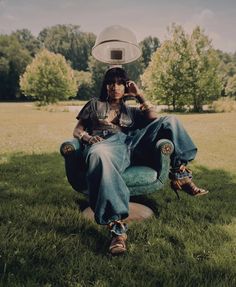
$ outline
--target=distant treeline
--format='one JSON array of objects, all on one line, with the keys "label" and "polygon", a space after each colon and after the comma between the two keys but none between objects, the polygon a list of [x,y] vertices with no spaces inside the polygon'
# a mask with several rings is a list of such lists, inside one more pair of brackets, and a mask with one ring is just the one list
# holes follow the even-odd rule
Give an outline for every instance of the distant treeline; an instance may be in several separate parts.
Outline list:
[{"label": "distant treeline", "polygon": [[[73,25],[57,25],[52,27],[44,28],[36,38],[28,29],[17,30],[9,35],[0,35],[0,100],[16,100],[25,98],[19,88],[19,78],[24,72],[28,64],[30,64],[35,56],[41,49],[45,48],[50,51],[55,53],[59,53],[64,56],[73,69],[79,71],[83,82],[76,97],[83,98],[88,98],[92,93],[96,93],[101,77],[101,73],[106,70],[107,66],[96,62],[91,56],[91,51],[97,37],[92,33],[81,31],[79,26]],[[134,64],[127,65],[127,69],[130,75],[134,80],[138,80],[140,75],[148,64],[152,53],[161,45],[157,37],[146,37],[140,44],[142,48],[143,55],[141,59]]]},{"label": "distant treeline", "polygon": [[[0,35],[0,100],[5,101],[10,101],[30,99],[30,95],[26,96],[20,91],[19,82],[20,77],[25,71],[27,67],[42,49],[46,49],[54,53],[63,55],[72,68],[76,71],[80,83],[77,94],[74,98],[83,99],[87,99],[98,94],[103,76],[108,66],[96,61],[91,55],[91,51],[97,36],[89,32],[82,32],[79,26],[75,25],[55,25],[55,26],[44,28],[36,37],[27,29],[18,30],[8,35]],[[163,72],[160,68],[157,63],[163,64],[159,56],[153,57],[160,50],[163,55],[163,46],[169,47],[166,43],[161,43],[157,37],[148,36],[139,43],[142,50],[142,57],[134,63],[123,65],[131,79],[141,84],[141,79],[147,77],[147,69],[149,66],[149,83],[146,79],[147,86],[155,75],[155,71],[161,73],[161,77],[157,82],[166,80],[166,84],[168,84],[168,77],[172,72],[172,78],[175,77],[177,68],[179,72],[177,79],[187,80],[181,74],[181,69],[186,68],[185,61],[189,64],[194,56],[191,49],[191,53],[185,49],[184,55],[182,55],[177,45],[171,47],[172,51],[176,46],[176,51],[172,52],[171,60],[167,53],[166,60],[171,68]],[[220,96],[236,96],[236,53],[228,53],[213,49],[218,61],[214,66],[214,71],[219,79],[221,88]],[[196,48],[196,53],[200,53],[199,59],[205,61],[206,67],[210,62],[204,60],[210,53],[204,58],[203,56],[204,46]],[[153,92],[161,93],[163,91],[153,86]],[[199,34],[195,33],[196,39],[200,39],[199,35],[204,39],[200,30]],[[184,31],[181,30],[177,36],[181,38]],[[150,66],[151,61],[156,62],[156,66],[152,64],[152,69]],[[179,56],[175,63],[175,56],[176,52]],[[199,41],[197,45],[204,45],[203,42]],[[185,45],[186,38],[180,45]],[[194,44],[193,38],[188,41]],[[200,74],[202,67],[198,67]],[[210,40],[206,43],[209,47]],[[177,92],[182,93],[182,90],[177,90]],[[172,41],[177,41],[173,37]],[[169,48],[165,49],[169,53]],[[181,89],[181,84],[177,88]],[[180,70],[180,62],[182,66]]]}]

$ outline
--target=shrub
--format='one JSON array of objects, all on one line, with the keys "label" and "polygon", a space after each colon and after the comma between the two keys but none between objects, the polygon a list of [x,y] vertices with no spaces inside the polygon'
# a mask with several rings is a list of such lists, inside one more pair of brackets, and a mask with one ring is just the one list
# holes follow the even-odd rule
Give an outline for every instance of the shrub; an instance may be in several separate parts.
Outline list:
[{"label": "shrub", "polygon": [[229,97],[223,97],[225,98],[221,98],[216,101],[214,101],[210,107],[210,109],[216,112],[236,112],[236,101]]}]

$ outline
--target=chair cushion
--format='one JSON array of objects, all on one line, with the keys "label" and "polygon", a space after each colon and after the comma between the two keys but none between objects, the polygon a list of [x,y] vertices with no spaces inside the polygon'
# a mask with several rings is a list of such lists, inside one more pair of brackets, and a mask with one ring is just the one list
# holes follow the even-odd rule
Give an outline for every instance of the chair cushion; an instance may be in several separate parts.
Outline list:
[{"label": "chair cushion", "polygon": [[132,187],[152,184],[156,182],[157,180],[157,172],[153,169],[149,167],[145,166],[130,166],[132,167],[128,167],[122,175],[122,176],[126,183],[128,187]]}]

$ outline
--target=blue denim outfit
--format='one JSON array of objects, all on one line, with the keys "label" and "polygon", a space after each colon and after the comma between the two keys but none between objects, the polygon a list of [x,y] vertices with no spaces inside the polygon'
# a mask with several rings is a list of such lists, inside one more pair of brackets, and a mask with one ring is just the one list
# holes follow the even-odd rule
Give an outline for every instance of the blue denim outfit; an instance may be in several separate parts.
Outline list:
[{"label": "blue denim outfit", "polygon": [[165,116],[157,119],[152,122],[144,128],[133,133],[131,133],[131,150],[133,157],[137,157],[142,158],[143,162],[148,162],[152,167],[158,171],[158,166],[156,166],[157,162],[153,156],[153,152],[157,141],[164,138],[170,140],[174,145],[174,151],[171,156],[171,166],[173,169],[177,168],[181,165],[187,163],[195,158],[197,151],[196,147],[188,134],[180,121],[174,116]]},{"label": "blue denim outfit", "polygon": [[95,219],[98,224],[107,224],[113,221],[116,221],[128,217],[129,191],[124,181],[121,176],[121,174],[130,164],[130,151],[125,142],[127,137],[123,132],[118,132],[107,139],[87,147],[84,151],[84,154],[87,167],[87,180],[89,195],[90,206],[95,214]]},{"label": "blue denim outfit", "polygon": [[[159,160],[155,152],[155,145],[158,140],[164,138],[171,140],[174,145],[174,151],[171,157],[171,165],[172,169],[178,168],[181,164],[185,164],[194,159],[197,151],[196,147],[180,122],[175,116],[167,116],[157,119],[150,123],[146,122],[145,113],[138,108],[127,106],[124,102],[121,106],[120,115],[111,122],[108,121],[110,109],[108,102],[104,102],[94,98],[89,101],[83,108],[77,117],[78,121],[80,118],[84,121],[86,130],[91,134],[102,136],[104,140],[92,145],[85,145],[83,153],[87,168],[87,181],[89,196],[90,206],[94,212],[96,222],[103,225],[116,222],[127,217],[129,213],[129,191],[121,176],[130,163],[149,165],[158,171],[159,169]],[[118,223],[113,224],[111,232],[118,235],[126,232],[128,226]]]},{"label": "blue denim outfit", "polygon": [[[129,201],[129,191],[120,174],[130,165],[130,161],[136,161],[134,160],[144,161],[158,170],[158,161],[153,153],[156,142],[160,139],[165,138],[171,140],[174,145],[174,151],[171,157],[171,164],[172,168],[178,168],[181,164],[185,164],[194,159],[197,151],[196,147],[180,122],[175,116],[166,116],[157,119],[152,122],[143,129],[131,131],[127,133],[119,132],[102,141],[91,146],[86,146],[84,150],[84,155],[87,166],[87,180],[89,192],[89,197],[90,205],[95,214],[95,219],[98,224],[108,224],[113,221],[117,221],[126,218],[129,213],[128,207]],[[115,234],[121,234],[127,230],[119,229],[119,226],[114,226]]]}]

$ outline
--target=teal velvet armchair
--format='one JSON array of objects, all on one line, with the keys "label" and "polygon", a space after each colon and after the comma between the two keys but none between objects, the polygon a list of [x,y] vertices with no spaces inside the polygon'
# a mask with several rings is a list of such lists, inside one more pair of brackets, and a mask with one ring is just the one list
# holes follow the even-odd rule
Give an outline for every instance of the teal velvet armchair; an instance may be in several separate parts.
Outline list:
[{"label": "teal velvet armchair", "polygon": [[[159,169],[157,173],[152,167],[141,165],[132,165],[126,169],[122,176],[128,187],[130,191],[130,196],[142,195],[154,192],[162,188],[166,180],[168,179],[170,163],[170,156],[174,148],[172,142],[166,139],[162,139],[157,142],[156,147],[157,156]],[[73,189],[84,194],[88,194],[86,181],[86,167],[82,157],[82,146],[78,139],[71,139],[61,144],[60,151],[65,160],[65,166],[66,174],[67,178]]]}]

